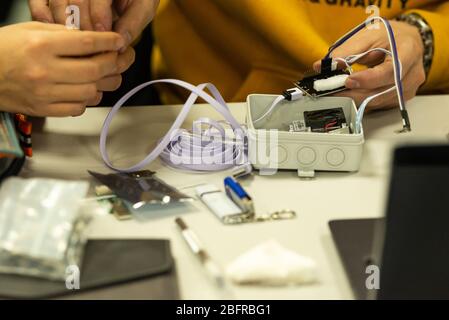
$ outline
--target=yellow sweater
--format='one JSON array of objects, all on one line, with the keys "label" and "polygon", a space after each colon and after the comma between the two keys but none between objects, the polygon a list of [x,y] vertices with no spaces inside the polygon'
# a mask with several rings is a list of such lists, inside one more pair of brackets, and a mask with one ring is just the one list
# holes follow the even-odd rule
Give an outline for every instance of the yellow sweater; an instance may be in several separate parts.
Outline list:
[{"label": "yellow sweater", "polygon": [[[449,92],[449,1],[441,0],[166,0],[162,0],[154,25],[156,44],[153,56],[153,71],[156,78],[179,78],[195,84],[206,82],[213,82],[228,101],[243,101],[249,93],[278,93],[287,88],[305,71],[310,69],[313,62],[322,58],[332,43],[344,33],[367,18],[366,7],[372,3],[380,8],[380,15],[392,19],[401,13],[416,12],[423,16],[433,29],[435,40],[435,51],[433,63],[428,79],[421,91],[432,92]],[[161,91],[162,100],[166,102],[178,102],[182,94],[171,89],[165,89]]]}]

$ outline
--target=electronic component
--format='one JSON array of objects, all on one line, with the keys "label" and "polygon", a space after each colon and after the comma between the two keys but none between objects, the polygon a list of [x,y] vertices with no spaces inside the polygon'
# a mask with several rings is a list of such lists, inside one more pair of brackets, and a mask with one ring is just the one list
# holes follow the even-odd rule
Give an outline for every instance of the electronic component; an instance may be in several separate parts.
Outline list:
[{"label": "electronic component", "polygon": [[253,123],[256,123],[270,116],[275,109],[279,104],[280,103],[284,101],[294,101],[298,100],[304,96],[302,92],[297,88],[292,88],[285,91],[284,91],[282,95],[280,95],[274,99],[270,106],[262,115],[257,118],[253,120]]},{"label": "electronic component", "polygon": [[111,198],[112,206],[112,213],[116,218],[116,219],[121,221],[128,220],[132,219],[132,214],[130,211],[123,202],[123,200],[119,198],[113,198],[112,200]]},{"label": "electronic component", "polygon": [[313,98],[321,97],[339,92],[345,90],[346,88],[342,79],[350,75],[349,71],[343,70],[334,70],[324,73],[320,73],[314,72],[306,73],[303,79],[295,83],[295,86],[299,89],[306,95]]},{"label": "electronic component", "polygon": [[245,178],[250,176],[253,170],[252,166],[250,163],[246,163],[246,164],[241,165],[232,170],[232,176],[236,179],[240,179]]},{"label": "electronic component", "polygon": [[349,76],[350,75],[344,74],[340,74],[342,75],[338,75],[328,78],[314,81],[314,88],[317,92],[330,91],[345,87],[345,83]]},{"label": "electronic component", "polygon": [[232,199],[234,203],[238,205],[243,212],[247,213],[254,214],[254,207],[252,199],[249,195],[237,181],[231,177],[227,177],[224,181],[225,190],[228,197]]},{"label": "electronic component", "polygon": [[320,132],[325,133],[342,128],[347,127],[346,118],[344,112],[342,108],[331,108],[333,109],[328,109],[312,111],[305,111],[304,116],[305,126],[310,127],[312,132]]},{"label": "electronic component", "polygon": [[99,197],[114,195],[114,194],[110,188],[105,185],[97,185],[99,186],[95,186],[95,194]]},{"label": "electronic component", "polygon": [[307,127],[304,120],[295,120],[288,124],[288,131],[291,132],[311,132],[310,127]]},{"label": "electronic component", "polygon": [[131,203],[131,204],[134,209],[138,209],[147,204],[165,204],[189,201],[194,200],[181,192],[156,177],[154,172],[148,171],[141,171],[129,173],[115,173],[105,175],[90,171],[88,172],[109,188],[115,194],[120,198]]},{"label": "electronic component", "polygon": [[195,190],[197,195],[201,200],[223,223],[228,224],[234,224],[243,222],[249,219],[255,215],[250,213],[245,212],[224,193],[220,189],[215,186],[211,184],[207,184],[197,187]]},{"label": "electronic component", "polygon": [[[253,94],[249,96],[247,100],[248,115],[247,119],[249,152],[248,156],[252,161],[254,168],[264,174],[273,174],[277,169],[297,170],[300,177],[313,177],[316,171],[338,171],[353,172],[359,169],[363,149],[364,139],[363,129],[361,126],[359,131],[355,131],[356,123],[357,108],[353,99],[345,97],[325,97],[314,99],[307,97],[282,105],[275,109],[269,121],[254,124],[253,119],[264,112],[277,96]],[[277,130],[276,134],[272,136],[266,133],[270,130]],[[294,131],[304,127],[308,129],[304,131]],[[260,157],[260,150],[263,150],[264,157]]]},{"label": "electronic component", "polygon": [[382,51],[391,57],[392,65],[393,63],[394,79],[395,85],[389,89],[368,97],[363,101],[359,108],[355,132],[361,132],[361,122],[366,106],[374,99],[391,91],[396,90],[402,119],[403,127],[400,132],[406,132],[411,131],[411,125],[405,103],[404,90],[401,77],[402,73],[402,68],[396,43],[394,31],[389,21],[379,16],[372,16],[351,30],[339,39],[329,48],[328,52],[322,61],[327,63],[332,58],[332,54],[335,49],[339,47],[371,23],[375,22],[376,20],[381,22],[385,27],[391,52],[381,48],[373,48],[361,54],[348,57],[343,61],[347,64],[351,64],[355,62],[363,56],[373,51]]}]

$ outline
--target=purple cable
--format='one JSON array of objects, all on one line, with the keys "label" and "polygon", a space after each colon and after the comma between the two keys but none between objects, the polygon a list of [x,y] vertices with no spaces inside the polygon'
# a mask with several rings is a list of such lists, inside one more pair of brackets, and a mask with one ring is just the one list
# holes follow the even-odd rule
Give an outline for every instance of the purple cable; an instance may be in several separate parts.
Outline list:
[{"label": "purple cable", "polygon": [[390,40],[391,46],[392,58],[394,62],[394,73],[395,81],[397,88],[397,92],[401,114],[403,122],[403,127],[404,131],[411,131],[411,126],[405,102],[403,90],[403,86],[401,76],[401,69],[400,64],[394,32],[388,20],[379,16],[375,16],[368,19],[363,23],[357,26],[335,42],[329,49],[325,59],[330,59],[333,51],[344,43],[367,26],[367,24],[375,20],[379,20],[384,23],[387,32]]},{"label": "purple cable", "polygon": [[[172,167],[192,171],[221,171],[247,164],[246,147],[246,132],[232,115],[222,96],[213,84],[207,83],[196,86],[180,80],[168,79],[150,81],[140,85],[129,92],[115,104],[107,116],[102,128],[100,138],[100,150],[103,160],[108,167],[118,172],[131,172],[141,170],[160,156],[163,161]],[[109,128],[113,118],[121,107],[136,93],[149,86],[159,83],[163,83],[176,85],[192,92],[172,126],[158,144],[142,161],[135,165],[124,169],[115,167],[110,160],[106,148],[107,139]],[[233,131],[234,137],[231,141],[226,135],[226,131],[219,122],[206,118],[201,118],[195,121],[191,133],[181,127],[193,105],[199,97],[208,103],[223,116]],[[207,88],[211,92],[212,96],[203,90]],[[201,129],[206,126],[206,130]]]}]

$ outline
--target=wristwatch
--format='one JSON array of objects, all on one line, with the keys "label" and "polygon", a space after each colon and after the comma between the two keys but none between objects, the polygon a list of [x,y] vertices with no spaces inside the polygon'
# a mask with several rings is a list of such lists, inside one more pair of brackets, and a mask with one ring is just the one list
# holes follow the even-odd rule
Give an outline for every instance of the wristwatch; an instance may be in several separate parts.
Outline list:
[{"label": "wristwatch", "polygon": [[397,20],[405,22],[418,28],[421,37],[423,42],[424,47],[423,62],[425,72],[427,76],[431,68],[434,54],[434,37],[432,29],[425,19],[417,13],[411,13],[407,14],[403,14],[397,17]]}]

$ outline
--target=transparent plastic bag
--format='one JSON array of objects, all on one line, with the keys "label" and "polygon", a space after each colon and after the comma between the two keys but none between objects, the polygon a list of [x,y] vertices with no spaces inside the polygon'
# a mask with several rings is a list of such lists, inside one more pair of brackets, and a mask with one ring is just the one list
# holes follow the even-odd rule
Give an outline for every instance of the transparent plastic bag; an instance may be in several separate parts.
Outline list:
[{"label": "transparent plastic bag", "polygon": [[82,200],[86,195],[89,186],[87,182],[77,181],[67,181],[48,179],[33,179],[11,178],[4,182],[0,190],[0,272],[43,277],[43,278],[64,280],[66,275],[66,268],[71,265],[80,266],[86,240],[84,234],[90,219],[90,215],[81,210]]}]

